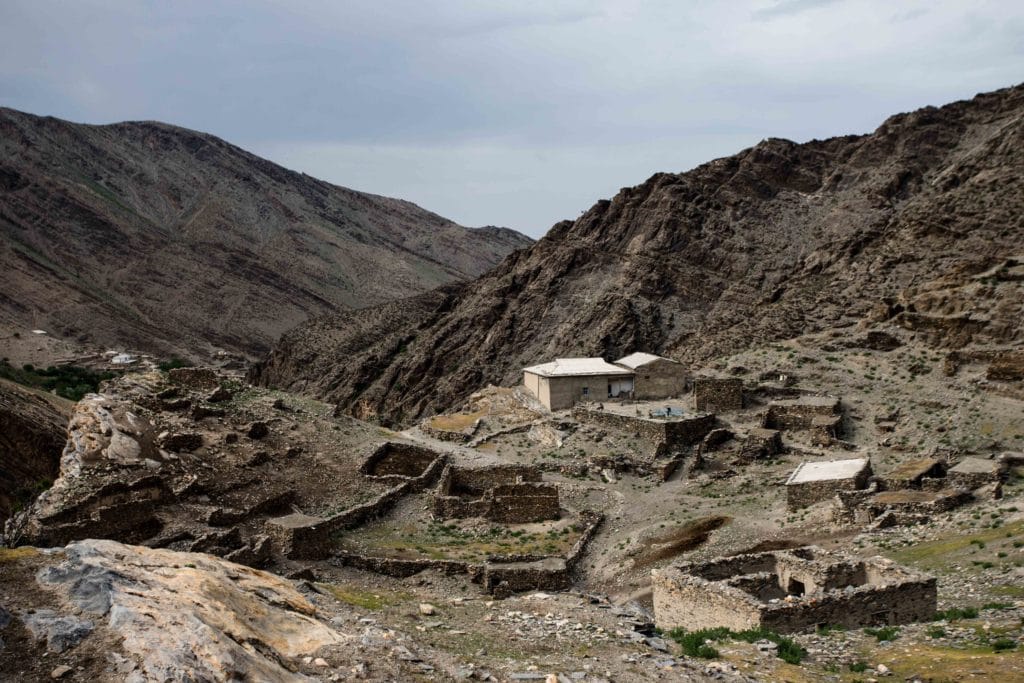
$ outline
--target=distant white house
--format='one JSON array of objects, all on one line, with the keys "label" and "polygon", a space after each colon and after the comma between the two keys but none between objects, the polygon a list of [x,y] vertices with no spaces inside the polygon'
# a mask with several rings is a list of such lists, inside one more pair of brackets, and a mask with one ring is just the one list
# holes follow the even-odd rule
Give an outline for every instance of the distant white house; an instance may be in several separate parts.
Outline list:
[{"label": "distant white house", "polygon": [[599,401],[625,397],[664,398],[681,393],[685,382],[682,365],[674,361],[651,354],[638,352],[629,355],[612,364],[601,358],[562,358],[542,364],[524,368],[523,385],[550,410],[568,409],[580,401]]}]

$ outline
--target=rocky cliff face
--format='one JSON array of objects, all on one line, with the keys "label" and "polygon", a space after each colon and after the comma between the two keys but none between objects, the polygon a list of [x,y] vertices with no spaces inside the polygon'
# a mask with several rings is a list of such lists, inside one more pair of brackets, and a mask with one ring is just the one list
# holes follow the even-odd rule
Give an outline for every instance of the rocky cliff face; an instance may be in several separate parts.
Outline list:
[{"label": "rocky cliff face", "polygon": [[[410,300],[315,320],[285,335],[251,377],[262,384],[304,391],[337,402],[339,410],[363,417],[376,415],[386,422],[401,422],[454,405],[484,383],[517,383],[521,367],[557,356],[590,355],[613,357],[636,350],[665,354],[694,364],[751,346],[825,328],[843,328],[871,316],[938,316],[941,310],[919,311],[914,307],[939,301],[921,294],[923,285],[947,274],[974,275],[1005,263],[1024,245],[1024,87],[1019,86],[944,106],[891,117],[873,133],[798,144],[777,138],[681,174],[662,173],[597,204],[574,222],[561,222],[533,247],[515,254],[471,284],[444,288]],[[991,331],[991,343],[1020,344],[1020,324]]]},{"label": "rocky cliff face", "polygon": [[68,401],[24,388],[0,379],[0,483],[0,523],[12,513],[25,506],[37,495],[49,487],[58,475],[61,455],[66,439],[66,427],[71,405]]},{"label": "rocky cliff face", "polygon": [[375,304],[419,293],[447,282],[476,276],[531,240],[511,230],[497,228],[467,229],[405,201],[356,192],[287,170],[209,135],[150,121],[91,127],[0,108],[0,255],[5,266],[0,275],[0,326],[44,328],[63,337],[110,346],[124,345],[164,353],[201,353],[220,350],[250,354],[263,353],[280,334],[314,315]]}]

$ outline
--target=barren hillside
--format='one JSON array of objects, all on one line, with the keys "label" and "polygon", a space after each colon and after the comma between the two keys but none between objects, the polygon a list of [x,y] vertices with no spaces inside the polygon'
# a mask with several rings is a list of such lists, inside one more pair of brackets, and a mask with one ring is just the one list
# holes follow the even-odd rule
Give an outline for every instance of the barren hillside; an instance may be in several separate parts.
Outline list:
[{"label": "barren hillside", "polygon": [[218,350],[254,354],[263,353],[280,334],[314,315],[370,305],[420,293],[442,284],[479,275],[511,251],[531,242],[514,231],[497,228],[467,229],[405,201],[357,192],[285,169],[209,135],[150,121],[92,127],[0,108],[0,252],[5,267],[0,275],[0,325],[13,329],[38,328],[85,343],[128,346],[160,353],[203,354]]},{"label": "barren hillside", "polygon": [[614,357],[636,349],[665,354],[693,363],[818,330],[851,326],[864,318],[896,320],[907,327],[969,331],[967,336],[935,334],[934,344],[1020,345],[1022,331],[1011,306],[992,311],[995,318],[971,319],[971,302],[927,295],[929,283],[981,273],[1024,251],[1024,87],[1018,86],[940,107],[890,117],[874,133],[798,144],[778,138],[680,174],[661,173],[596,205],[575,221],[558,223],[543,239],[470,284],[443,288],[403,302],[316,319],[285,335],[252,377],[265,385],[302,391],[336,402],[342,412],[399,423],[455,405],[485,383],[514,383],[521,367],[557,356],[582,354]]}]

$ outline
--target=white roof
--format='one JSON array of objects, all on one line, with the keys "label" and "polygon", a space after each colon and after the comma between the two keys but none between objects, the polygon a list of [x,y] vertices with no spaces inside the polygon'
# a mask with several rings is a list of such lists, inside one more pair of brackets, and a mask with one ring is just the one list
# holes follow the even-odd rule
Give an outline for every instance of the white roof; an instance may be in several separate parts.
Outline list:
[{"label": "white roof", "polygon": [[668,360],[671,362],[678,362],[673,360],[664,358],[653,354],[642,352],[634,352],[614,362],[618,365],[632,369],[636,369],[638,367],[657,360]]},{"label": "white roof", "polygon": [[807,462],[801,463],[788,479],[785,485],[804,483],[815,481],[840,480],[853,478],[869,464],[869,460],[865,458],[818,462]]},{"label": "white roof", "polygon": [[600,358],[561,358],[545,363],[525,368],[523,371],[545,377],[603,375],[633,375],[632,371],[609,363]]}]

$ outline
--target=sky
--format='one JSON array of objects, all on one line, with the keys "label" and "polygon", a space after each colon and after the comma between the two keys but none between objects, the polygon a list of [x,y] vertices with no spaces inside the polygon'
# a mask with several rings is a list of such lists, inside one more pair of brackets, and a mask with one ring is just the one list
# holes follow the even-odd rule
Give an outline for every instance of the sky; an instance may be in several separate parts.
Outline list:
[{"label": "sky", "polygon": [[154,119],[211,133],[287,167],[354,189],[407,199],[467,226],[504,225],[538,238],[559,220],[575,218],[597,201],[660,171],[679,172],[777,136],[799,141],[874,130],[890,114],[953,101],[1024,81],[1024,3],[1017,0],[663,0],[517,0],[231,1],[118,2],[110,0],[1,0],[0,5],[0,105],[87,123]]}]

